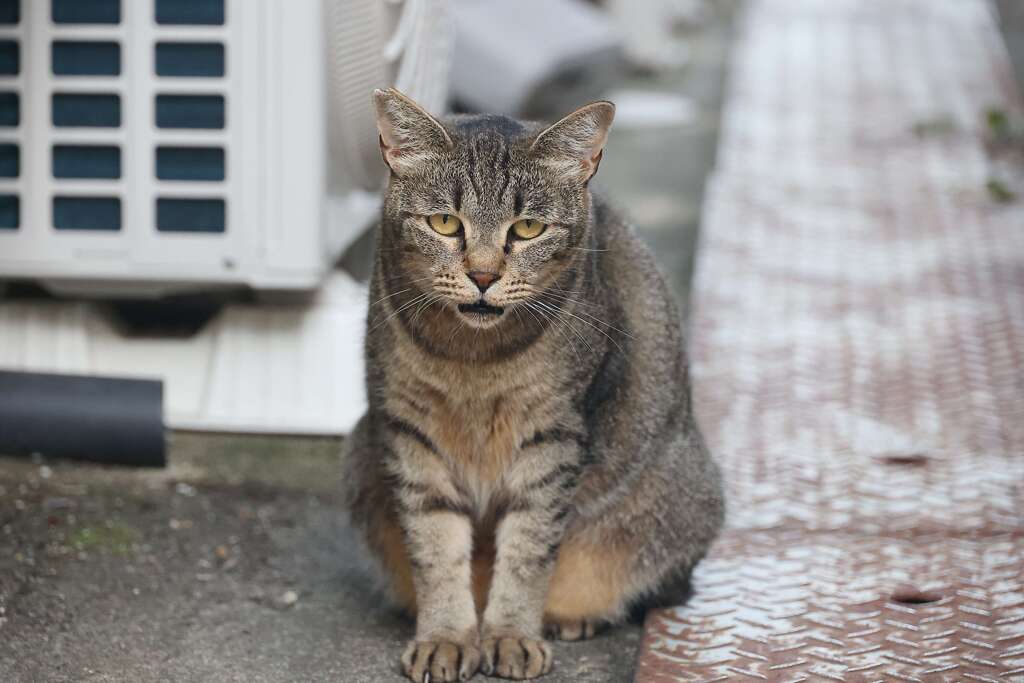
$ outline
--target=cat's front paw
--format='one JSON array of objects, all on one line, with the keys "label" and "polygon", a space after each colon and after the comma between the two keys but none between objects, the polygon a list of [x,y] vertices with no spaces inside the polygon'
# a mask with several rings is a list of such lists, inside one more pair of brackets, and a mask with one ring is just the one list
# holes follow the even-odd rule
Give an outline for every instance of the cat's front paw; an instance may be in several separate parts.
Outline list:
[{"label": "cat's front paw", "polygon": [[485,638],[482,644],[483,658],[480,669],[486,674],[511,679],[532,679],[548,673],[552,670],[553,659],[550,646],[542,640],[526,637],[504,636]]},{"label": "cat's front paw", "polygon": [[401,660],[404,674],[417,683],[448,683],[467,680],[473,676],[479,668],[481,660],[481,651],[476,645],[469,643],[459,643],[440,640],[438,641],[413,641],[409,643]]}]

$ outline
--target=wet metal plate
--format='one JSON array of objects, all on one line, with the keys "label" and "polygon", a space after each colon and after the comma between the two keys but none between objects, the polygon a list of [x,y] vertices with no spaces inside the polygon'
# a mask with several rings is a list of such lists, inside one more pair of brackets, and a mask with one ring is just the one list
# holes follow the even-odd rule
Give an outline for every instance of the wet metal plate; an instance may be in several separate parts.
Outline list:
[{"label": "wet metal plate", "polygon": [[706,197],[691,330],[696,404],[709,442],[726,475],[730,506],[728,530],[695,575],[695,594],[688,604],[648,615],[637,681],[1024,681],[1024,201],[999,201],[989,186],[994,177],[1014,191],[1024,191],[1021,166],[993,147],[985,111],[1023,112],[992,8],[982,0],[751,0],[741,21],[720,141],[719,166]]}]

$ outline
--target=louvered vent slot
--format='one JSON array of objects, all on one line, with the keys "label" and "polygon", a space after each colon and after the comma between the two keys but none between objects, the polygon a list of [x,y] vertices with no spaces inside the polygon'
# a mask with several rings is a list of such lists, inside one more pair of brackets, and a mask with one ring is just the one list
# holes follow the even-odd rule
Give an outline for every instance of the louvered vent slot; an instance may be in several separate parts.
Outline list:
[{"label": "louvered vent slot", "polygon": [[[154,171],[160,190],[155,206],[156,229],[160,232],[187,233],[224,233],[227,229],[227,203],[223,197],[226,165],[226,132],[229,125],[223,79],[228,71],[225,43],[209,39],[211,26],[225,25],[224,0],[155,0],[155,21],[158,26],[175,29],[166,35],[158,30],[159,39],[154,46],[154,70],[159,90],[154,102],[154,122],[158,130],[174,133],[174,140],[160,139],[156,149]],[[189,40],[191,26],[201,30],[202,40]],[[188,131],[196,131],[197,142],[188,139]],[[170,188],[195,187],[172,194]],[[205,142],[213,140],[216,144],[199,144],[198,135]]]},{"label": "louvered vent slot", "polygon": [[53,201],[54,228],[60,230],[111,231],[119,231],[121,227],[121,201],[119,197],[74,196],[56,196]]},{"label": "louvered vent slot", "polygon": [[157,44],[155,54],[156,74],[163,77],[223,77],[225,73],[224,46],[219,43],[210,43],[162,42]]},{"label": "louvered vent slot", "polygon": [[225,21],[224,0],[156,0],[156,20],[157,24],[174,25],[223,25]]},{"label": "louvered vent slot", "polygon": [[20,150],[18,145],[11,143],[2,143],[0,146],[0,178],[18,178],[20,174]]},{"label": "louvered vent slot", "polygon": [[[121,0],[52,0],[51,8],[52,12],[52,19],[55,24],[119,24],[121,20]],[[33,2],[38,2],[38,0],[29,0]]]},{"label": "louvered vent slot", "polygon": [[55,127],[79,127],[116,128],[121,125],[121,111],[120,96],[113,94],[54,94],[52,100],[52,122]]},{"label": "louvered vent slot", "polygon": [[0,91],[0,127],[17,127],[20,123],[20,98],[18,92]]},{"label": "louvered vent slot", "polygon": [[158,128],[181,129],[223,129],[225,125],[225,104],[224,97],[219,95],[158,95],[156,99],[156,124]]},{"label": "louvered vent slot", "polygon": [[20,0],[0,0],[0,25],[16,25],[20,23]]},{"label": "louvered vent slot", "polygon": [[116,76],[121,74],[121,64],[120,45],[114,42],[58,41],[54,41],[51,48],[52,73],[57,76]]},{"label": "louvered vent slot", "polygon": [[0,194],[0,229],[18,229],[20,222],[20,200],[17,195],[9,194]]},{"label": "louvered vent slot", "polygon": [[204,147],[158,147],[156,161],[156,174],[158,179],[163,180],[194,181],[223,181],[225,177],[225,157],[224,150],[220,148]]},{"label": "louvered vent slot", "polygon": [[2,40],[0,43],[0,75],[18,75],[20,72],[20,51],[18,43],[12,40]]},{"label": "louvered vent slot", "polygon": [[117,179],[121,177],[121,169],[120,148],[116,146],[88,145],[55,145],[53,149],[52,168],[54,178],[105,179]]},{"label": "louvered vent slot", "polygon": [[226,226],[225,222],[226,214],[225,202],[221,199],[180,199],[162,198],[157,200],[157,229],[162,232],[184,232],[221,233],[225,232]]}]

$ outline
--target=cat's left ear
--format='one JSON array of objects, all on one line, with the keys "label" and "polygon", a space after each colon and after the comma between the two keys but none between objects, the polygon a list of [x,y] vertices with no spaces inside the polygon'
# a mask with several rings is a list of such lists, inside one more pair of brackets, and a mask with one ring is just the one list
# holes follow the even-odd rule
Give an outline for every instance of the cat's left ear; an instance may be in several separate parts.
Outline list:
[{"label": "cat's left ear", "polygon": [[398,175],[429,163],[438,155],[452,147],[452,141],[445,128],[422,107],[393,87],[385,90],[375,90],[373,94],[382,157],[385,163]]},{"label": "cat's left ear", "polygon": [[596,173],[614,116],[615,105],[607,101],[598,101],[583,106],[541,132],[531,145],[530,153],[551,169],[573,180],[585,183]]}]

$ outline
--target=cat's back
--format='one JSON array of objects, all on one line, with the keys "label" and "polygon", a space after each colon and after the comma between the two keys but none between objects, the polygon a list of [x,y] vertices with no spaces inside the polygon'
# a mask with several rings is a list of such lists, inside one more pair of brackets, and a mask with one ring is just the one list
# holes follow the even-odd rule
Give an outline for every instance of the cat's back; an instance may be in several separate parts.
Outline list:
[{"label": "cat's back", "polygon": [[612,332],[618,332],[630,349],[621,344],[632,365],[651,361],[664,371],[674,368],[682,369],[677,360],[682,358],[682,345],[681,324],[675,298],[659,268],[650,249],[618,211],[595,191],[594,198],[595,222],[597,226],[596,262],[599,280],[604,284],[609,300],[607,311]]}]

